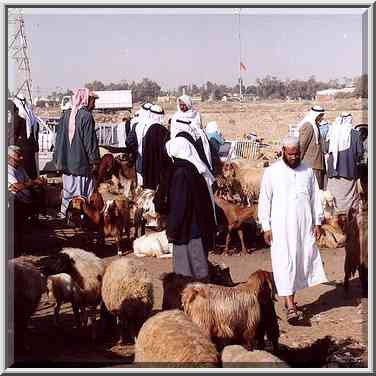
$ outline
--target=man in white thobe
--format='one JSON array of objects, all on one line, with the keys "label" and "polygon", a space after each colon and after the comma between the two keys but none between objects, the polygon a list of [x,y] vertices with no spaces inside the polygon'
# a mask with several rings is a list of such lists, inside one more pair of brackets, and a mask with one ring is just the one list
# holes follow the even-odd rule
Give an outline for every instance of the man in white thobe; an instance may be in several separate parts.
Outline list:
[{"label": "man in white thobe", "polygon": [[315,243],[321,233],[321,224],[323,217],[323,210],[321,204],[318,184],[312,169],[300,161],[299,139],[295,137],[286,137],[282,143],[283,158],[266,169],[262,181],[259,199],[258,217],[261,222],[266,243],[271,246],[271,256],[273,273],[278,295],[285,297],[285,306],[287,310],[287,321],[294,326],[301,317],[301,313],[295,302],[295,292],[301,289],[319,284],[327,281],[318,248]]}]

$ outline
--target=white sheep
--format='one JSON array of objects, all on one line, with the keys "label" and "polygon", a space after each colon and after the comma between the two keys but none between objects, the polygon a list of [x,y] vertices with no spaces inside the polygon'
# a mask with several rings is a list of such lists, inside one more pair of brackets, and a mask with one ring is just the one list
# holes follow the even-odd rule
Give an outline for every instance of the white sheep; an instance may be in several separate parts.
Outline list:
[{"label": "white sheep", "polygon": [[270,353],[262,350],[247,351],[244,347],[237,345],[233,345],[224,347],[222,354],[222,364],[224,368],[232,368],[237,365],[238,366],[245,366],[275,368],[289,367],[287,364],[277,357]]},{"label": "white sheep", "polygon": [[190,318],[180,310],[169,310],[158,313],[146,321],[140,330],[135,343],[135,363],[152,363],[165,367],[170,365],[176,367],[178,363],[182,366],[217,366],[219,362],[219,355],[214,344],[210,340]]},{"label": "white sheep", "polygon": [[70,275],[66,273],[60,273],[58,274],[49,276],[47,279],[47,296],[50,304],[54,305],[54,324],[57,325],[58,324],[60,308],[63,303],[71,303],[75,318],[76,324],[78,327],[81,326],[80,311],[85,315],[85,307],[82,306],[82,303],[80,287],[78,285]]},{"label": "white sheep", "polygon": [[133,260],[125,258],[119,258],[109,264],[103,277],[102,292],[102,296],[103,302],[107,310],[116,317],[120,328],[120,343],[124,343],[127,330],[131,337],[136,337],[138,331],[144,322],[150,315],[152,311],[154,301],[152,279],[151,275],[140,265]]},{"label": "white sheep", "polygon": [[[70,274],[74,281],[78,286],[80,290],[80,295],[81,307],[87,307],[89,311],[87,317],[86,310],[83,309],[84,316],[82,321],[85,326],[88,325],[92,327],[91,333],[93,341],[96,336],[95,320],[96,322],[96,309],[101,300],[101,292],[102,280],[105,268],[104,261],[92,253],[78,248],[63,248],[62,251],[54,255],[43,258],[40,262],[42,269],[46,271],[47,275],[57,274],[63,272]],[[64,265],[68,258],[70,267],[63,270],[57,270],[57,266],[61,269],[60,265]]]},{"label": "white sheep", "polygon": [[172,257],[172,244],[169,243],[166,235],[166,231],[162,231],[160,232],[153,233],[146,235],[144,235],[134,240],[133,245],[134,255],[138,257],[152,256],[162,258]]}]

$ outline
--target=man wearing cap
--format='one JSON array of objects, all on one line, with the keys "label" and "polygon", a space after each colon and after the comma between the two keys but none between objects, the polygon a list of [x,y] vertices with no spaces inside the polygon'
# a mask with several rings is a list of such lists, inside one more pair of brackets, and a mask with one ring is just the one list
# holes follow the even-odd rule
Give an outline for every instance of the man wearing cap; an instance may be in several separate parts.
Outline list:
[{"label": "man wearing cap", "polygon": [[334,197],[337,210],[344,214],[350,209],[352,205],[356,205],[359,197],[356,182],[359,176],[358,165],[361,160],[363,153],[363,145],[360,137],[360,133],[352,127],[352,114],[347,112],[341,114],[331,126],[327,136],[329,143],[328,172],[328,185],[327,189],[331,192]]},{"label": "man wearing cap", "polygon": [[324,189],[324,174],[325,170],[324,157],[322,148],[321,137],[319,129],[319,125],[324,116],[324,109],[321,107],[316,105],[311,108],[309,112],[302,121],[298,124],[301,159],[305,163],[312,168],[317,180],[320,189]]},{"label": "man wearing cap", "polygon": [[93,168],[100,159],[97,136],[95,130],[95,122],[91,112],[95,107],[95,101],[98,97],[96,93],[90,92],[88,88],[77,89],[73,97],[72,109],[65,112],[60,120],[59,126],[57,132],[53,159],[56,165],[58,171],[63,172],[63,196],[61,208],[61,216],[65,216],[70,200],[77,195],[88,197],[94,190]]},{"label": "man wearing cap", "polygon": [[318,247],[315,242],[321,235],[321,225],[323,218],[323,214],[317,181],[314,176],[313,170],[300,160],[299,141],[297,137],[286,137],[282,142],[282,149],[283,155],[282,159],[268,167],[265,171],[262,181],[259,199],[258,216],[263,228],[265,242],[271,246],[271,256],[273,275],[279,297],[284,296],[287,320],[291,325],[295,325],[303,316],[295,301],[295,292],[301,289],[323,283],[327,281],[324,271]]},{"label": "man wearing cap", "polygon": [[23,166],[24,159],[21,147],[14,145],[10,145],[8,148],[8,180],[9,202],[10,209],[14,211],[15,221],[20,227],[27,218],[45,210],[44,187],[46,186],[46,182],[43,178],[30,179],[30,178]]}]

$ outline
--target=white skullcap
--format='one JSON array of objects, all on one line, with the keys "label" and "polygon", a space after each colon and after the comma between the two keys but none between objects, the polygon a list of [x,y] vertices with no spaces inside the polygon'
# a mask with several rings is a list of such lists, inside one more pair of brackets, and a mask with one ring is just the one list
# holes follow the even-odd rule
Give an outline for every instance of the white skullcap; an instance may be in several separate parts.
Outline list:
[{"label": "white skullcap", "polygon": [[163,109],[160,105],[156,104],[155,104],[150,107],[150,112],[154,113],[155,114],[161,115],[164,114],[164,110]]},{"label": "white skullcap", "polygon": [[144,103],[142,106],[143,109],[147,111],[150,110],[150,109],[153,105],[150,103]]},{"label": "white skullcap", "polygon": [[340,116],[342,117],[346,117],[351,116],[351,113],[347,111],[348,112],[342,112]]},{"label": "white skullcap", "polygon": [[16,145],[9,145],[8,148],[8,155],[14,155],[16,153],[21,153],[22,150],[21,147],[20,147]]},{"label": "white skullcap", "polygon": [[299,141],[298,137],[292,136],[287,136],[283,138],[281,142],[281,146],[299,146]]},{"label": "white skullcap", "polygon": [[206,127],[206,131],[207,133],[211,133],[218,132],[218,125],[216,121],[212,121],[208,123]]},{"label": "white skullcap", "polygon": [[321,106],[315,105],[310,109],[313,111],[321,113],[325,112],[325,111]]}]

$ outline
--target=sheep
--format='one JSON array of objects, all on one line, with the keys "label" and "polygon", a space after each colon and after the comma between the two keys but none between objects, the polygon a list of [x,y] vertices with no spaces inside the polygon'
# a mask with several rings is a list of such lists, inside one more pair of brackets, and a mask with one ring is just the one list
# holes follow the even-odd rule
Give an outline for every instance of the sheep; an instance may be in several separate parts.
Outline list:
[{"label": "sheep", "polygon": [[[241,253],[246,254],[247,252],[244,241],[242,228],[241,227],[246,221],[257,218],[257,211],[258,205],[253,204],[249,207],[244,208],[228,202],[217,196],[215,196],[215,202],[217,206],[217,213],[223,215],[218,215],[223,221],[226,226],[226,230],[227,234],[226,239],[225,251],[229,253],[229,245],[231,237],[231,232],[236,229],[241,242]],[[218,206],[220,209],[219,211]]]},{"label": "sheep", "polygon": [[227,287],[210,284],[196,283],[189,284],[183,291],[182,296],[182,303],[184,312],[195,322],[200,326],[204,333],[212,338],[219,348],[231,343],[240,344],[244,345],[248,350],[252,350],[256,344],[257,338],[257,328],[260,324],[262,311],[260,305],[258,296],[259,296],[260,281],[257,275],[253,274],[249,277],[247,282],[239,284],[233,287]]},{"label": "sheep", "polygon": [[60,274],[50,275],[47,279],[47,296],[50,304],[54,305],[54,325],[58,324],[60,308],[62,303],[66,303],[67,302],[71,303],[74,314],[77,327],[81,327],[80,311],[79,311],[82,304],[81,301],[81,295],[80,288],[70,275],[66,273],[58,273]]},{"label": "sheep", "polygon": [[265,169],[257,167],[250,166],[248,160],[239,160],[234,160],[226,162],[223,167],[223,176],[233,188],[234,192],[236,192],[240,195],[242,199],[242,203],[249,205],[253,202],[258,200],[261,184],[262,177]]},{"label": "sheep", "polygon": [[145,322],[140,331],[135,344],[135,358],[134,362],[137,364],[146,363],[153,363],[164,367],[169,366],[175,367],[180,366],[182,367],[187,366],[215,367],[219,365],[219,355],[214,345],[195,323],[192,322],[182,311],[176,310],[170,310],[156,314]]},{"label": "sheep", "polygon": [[321,227],[321,233],[320,237],[317,241],[317,245],[321,248],[335,248],[344,247],[346,240],[346,236],[340,225],[341,217],[335,214],[332,218],[326,218],[324,223]]},{"label": "sheep", "polygon": [[[102,281],[105,269],[104,261],[92,253],[78,248],[63,248],[58,254],[44,257],[38,261],[43,270],[48,270],[50,274],[57,274],[63,271],[57,270],[56,265],[69,258],[71,267],[69,271],[63,270],[70,275],[79,288],[83,323],[85,325],[91,326],[91,337],[94,341],[96,337],[96,308],[101,302],[101,291]],[[88,308],[88,315],[85,308]]]},{"label": "sheep", "polygon": [[349,286],[349,279],[358,271],[361,283],[363,296],[368,296],[368,207],[364,202],[360,201],[358,207],[351,207],[347,215],[346,228],[345,229],[347,241],[346,240],[345,251],[346,253],[345,258],[344,271],[345,269],[344,285],[345,291],[348,292]]},{"label": "sheep", "polygon": [[152,311],[154,301],[152,279],[148,272],[133,260],[121,258],[112,262],[107,268],[103,278],[102,291],[102,296],[103,302],[106,308],[112,315],[116,316],[120,327],[120,338],[119,343],[124,343],[126,335],[126,328],[133,339],[137,334],[141,326],[150,315]]},{"label": "sheep", "polygon": [[330,191],[319,190],[319,194],[320,192],[321,203],[323,208],[324,214],[324,219],[329,220],[335,216],[336,208],[334,196],[332,195]]},{"label": "sheep", "polygon": [[[189,283],[198,281],[189,276],[184,276],[171,272],[169,273],[161,273],[160,279],[163,285],[163,293],[162,310],[175,309],[182,309],[181,299],[181,295],[184,289]],[[226,286],[234,286],[235,284],[232,280],[229,268],[222,264],[214,264],[208,261],[209,280],[211,283]]]},{"label": "sheep", "polygon": [[172,257],[172,244],[169,244],[166,234],[166,231],[162,231],[154,233],[142,236],[134,240],[133,245],[134,255],[138,257],[152,256],[161,258]]},{"label": "sheep", "polygon": [[10,303],[9,307],[10,309],[11,325],[13,324],[15,346],[17,349],[21,349],[25,348],[25,336],[29,320],[39,303],[42,295],[45,291],[46,287],[46,280],[35,265],[30,261],[21,257],[19,258],[8,260],[8,275],[9,279],[8,300]]},{"label": "sheep", "polygon": [[221,355],[222,365],[225,368],[229,368],[240,365],[245,366],[275,368],[284,368],[289,367],[286,363],[277,357],[265,351],[260,350],[248,351],[241,346],[237,345],[231,345],[224,348]]}]

